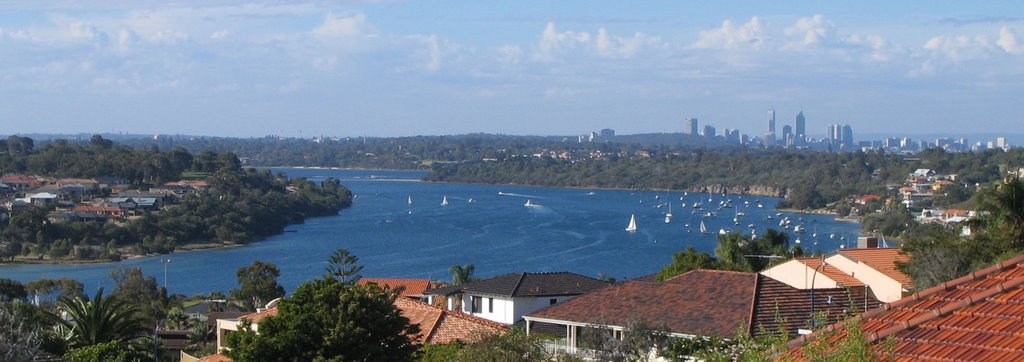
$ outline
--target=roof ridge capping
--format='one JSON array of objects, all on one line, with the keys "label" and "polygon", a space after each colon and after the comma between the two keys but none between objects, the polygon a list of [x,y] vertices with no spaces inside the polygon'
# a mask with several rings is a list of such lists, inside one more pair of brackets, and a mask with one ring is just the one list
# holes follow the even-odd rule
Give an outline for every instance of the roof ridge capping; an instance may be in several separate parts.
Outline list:
[{"label": "roof ridge capping", "polygon": [[[864,321],[890,311],[896,308],[913,303],[942,292],[950,290],[960,285],[986,277],[1018,266],[1024,262],[1024,255],[1020,255],[1005,261],[1002,261],[955,279],[941,283],[937,285],[891,303],[885,303],[879,308],[864,312],[859,315],[834,323],[816,332],[796,338],[786,344],[787,349],[799,347],[818,337],[823,332],[830,332],[844,327],[846,321],[854,318]],[[890,328],[876,332],[872,332],[867,335],[867,342],[872,343],[903,330],[918,326],[923,323],[949,314],[958,309],[972,305],[995,294],[1006,290],[1024,285],[1024,277],[1012,280],[1000,282],[990,287],[967,296],[963,300],[935,310],[918,318],[898,324]]]}]

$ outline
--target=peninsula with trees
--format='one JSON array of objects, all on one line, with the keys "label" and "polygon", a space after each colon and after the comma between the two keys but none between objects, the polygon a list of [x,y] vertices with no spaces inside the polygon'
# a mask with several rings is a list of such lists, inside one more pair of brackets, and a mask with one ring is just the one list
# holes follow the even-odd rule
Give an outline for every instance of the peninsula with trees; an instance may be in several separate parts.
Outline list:
[{"label": "peninsula with trees", "polygon": [[31,138],[12,136],[0,141],[0,248],[0,259],[4,262],[70,262],[119,260],[128,256],[170,252],[184,248],[225,246],[243,244],[282,232],[287,224],[300,223],[307,217],[334,215],[351,204],[351,192],[332,178],[319,183],[303,179],[289,179],[284,174],[244,167],[234,152],[204,152],[194,155],[180,147],[164,152],[155,147],[134,148],[118,145],[100,136],[93,136],[86,145],[57,140],[39,148]]}]

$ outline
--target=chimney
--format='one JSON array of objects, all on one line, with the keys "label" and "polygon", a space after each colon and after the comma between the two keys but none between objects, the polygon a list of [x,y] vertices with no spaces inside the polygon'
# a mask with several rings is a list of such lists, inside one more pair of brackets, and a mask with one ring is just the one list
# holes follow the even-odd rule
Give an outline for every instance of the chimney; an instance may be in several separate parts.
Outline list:
[{"label": "chimney", "polygon": [[862,236],[858,238],[857,247],[862,249],[867,248],[878,248],[878,237],[866,237]]}]

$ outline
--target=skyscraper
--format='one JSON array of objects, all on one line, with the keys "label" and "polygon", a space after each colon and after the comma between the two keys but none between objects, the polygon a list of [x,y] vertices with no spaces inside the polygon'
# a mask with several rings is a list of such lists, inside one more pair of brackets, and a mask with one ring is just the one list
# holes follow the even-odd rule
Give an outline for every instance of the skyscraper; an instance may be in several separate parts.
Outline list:
[{"label": "skyscraper", "polygon": [[848,124],[842,126],[842,139],[843,143],[849,150],[853,150],[855,143],[853,138],[853,134],[852,127]]},{"label": "skyscraper", "polygon": [[704,137],[709,138],[714,138],[716,135],[716,130],[713,126],[709,125],[705,125],[704,128]]},{"label": "skyscraper", "polygon": [[782,142],[787,146],[792,146],[793,144],[793,139],[794,137],[792,133],[792,127],[788,125],[784,125],[782,128],[782,137],[783,135]]},{"label": "skyscraper", "polygon": [[685,122],[686,124],[686,129],[690,135],[694,136],[698,135],[698,119],[696,118],[686,118]]},{"label": "skyscraper", "polygon": [[770,108],[768,112],[768,133],[774,135],[776,131],[776,123],[775,112],[773,108]]},{"label": "skyscraper", "polygon": [[800,144],[806,137],[805,118],[801,110],[796,117],[795,124],[795,137],[797,140],[797,144]]}]

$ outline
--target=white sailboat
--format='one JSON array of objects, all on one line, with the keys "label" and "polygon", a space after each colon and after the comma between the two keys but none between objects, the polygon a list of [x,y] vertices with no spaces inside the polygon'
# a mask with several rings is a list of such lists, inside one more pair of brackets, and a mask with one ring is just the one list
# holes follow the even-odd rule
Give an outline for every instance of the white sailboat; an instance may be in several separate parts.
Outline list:
[{"label": "white sailboat", "polygon": [[523,205],[527,207],[535,206],[537,205],[533,203],[531,199],[528,199],[526,203]]},{"label": "white sailboat", "polygon": [[410,196],[408,196],[407,202],[409,206],[412,206],[413,204],[413,202],[411,198],[411,194]]},{"label": "white sailboat", "polygon": [[633,232],[637,230],[637,226],[635,216],[635,214],[632,214],[628,226],[624,229],[627,231]]},{"label": "white sailboat", "polygon": [[668,203],[669,209],[667,213],[665,215],[665,222],[666,224],[671,223],[672,217],[673,217],[671,209],[671,203]]},{"label": "white sailboat", "polygon": [[442,202],[441,201],[441,206],[447,206],[448,204],[447,196],[444,196]]},{"label": "white sailboat", "polygon": [[702,219],[700,222],[700,233],[703,234],[708,234],[710,233]]}]

